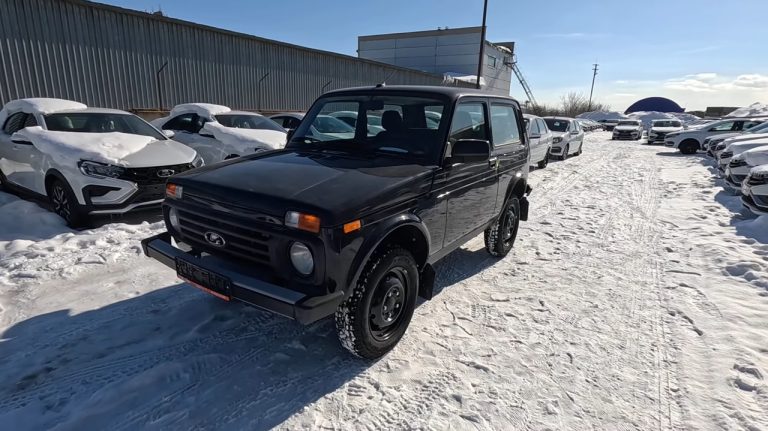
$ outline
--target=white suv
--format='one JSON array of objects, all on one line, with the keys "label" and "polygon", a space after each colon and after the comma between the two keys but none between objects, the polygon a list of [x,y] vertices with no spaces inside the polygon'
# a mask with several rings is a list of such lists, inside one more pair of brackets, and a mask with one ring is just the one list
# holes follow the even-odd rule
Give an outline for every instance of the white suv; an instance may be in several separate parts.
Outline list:
[{"label": "white suv", "polygon": [[620,120],[613,130],[612,137],[613,140],[641,140],[643,129],[641,121],[628,119],[630,120]]},{"label": "white suv", "polygon": [[124,111],[94,108],[67,100],[38,98],[17,100],[8,103],[0,112],[0,183],[5,189],[48,198],[55,212],[73,227],[86,223],[90,215],[103,214],[119,214],[160,204],[164,198],[166,177],[203,165],[203,161],[192,149],[173,141],[141,118]]},{"label": "white suv", "polygon": [[225,106],[203,103],[188,103],[175,106],[171,111],[169,116],[153,120],[152,124],[163,130],[172,130],[175,134],[175,139],[196,150],[204,160],[208,164],[261,151],[283,148],[286,143],[286,130],[274,121],[257,113],[242,111],[234,111]]},{"label": "white suv", "polygon": [[678,132],[684,129],[681,120],[665,119],[652,120],[648,135],[648,144],[664,144],[667,134]]},{"label": "white suv", "polygon": [[537,116],[524,114],[524,119],[526,127],[530,149],[529,154],[529,158],[531,166],[535,164],[538,168],[543,169],[548,165],[549,155],[552,146],[553,134],[549,130],[544,120]]},{"label": "white suv", "polygon": [[713,122],[701,127],[670,133],[666,137],[665,146],[677,148],[682,154],[693,154],[703,148],[703,143],[706,138],[716,135],[721,134],[737,132],[741,132],[764,122],[764,119],[734,118],[730,118]]},{"label": "white suv", "polygon": [[564,161],[570,154],[580,155],[582,152],[584,133],[579,124],[579,122],[572,118],[554,117],[544,117],[545,122],[553,137],[550,153],[552,156]]}]

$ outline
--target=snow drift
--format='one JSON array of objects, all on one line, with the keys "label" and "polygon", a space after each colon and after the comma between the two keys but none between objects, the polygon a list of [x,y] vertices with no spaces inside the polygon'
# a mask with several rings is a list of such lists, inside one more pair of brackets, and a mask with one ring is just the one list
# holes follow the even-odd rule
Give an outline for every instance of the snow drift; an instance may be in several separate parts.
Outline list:
[{"label": "snow drift", "polygon": [[15,133],[12,138],[30,142],[42,152],[56,158],[60,162],[75,164],[81,160],[89,160],[103,163],[120,165],[123,158],[139,151],[155,140],[153,137],[115,132],[107,133],[79,133],[50,131],[44,130],[38,126],[23,129]]},{"label": "snow drift", "polygon": [[744,117],[759,116],[763,115],[768,116],[768,106],[762,103],[756,102],[746,107],[740,108],[728,114],[726,117]]}]

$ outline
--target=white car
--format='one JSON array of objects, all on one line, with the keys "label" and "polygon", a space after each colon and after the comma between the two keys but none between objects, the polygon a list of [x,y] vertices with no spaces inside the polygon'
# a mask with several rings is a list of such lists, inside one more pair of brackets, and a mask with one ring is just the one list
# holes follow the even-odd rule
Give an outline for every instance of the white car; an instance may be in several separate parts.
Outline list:
[{"label": "white car", "polygon": [[203,161],[194,150],[168,138],[172,133],[164,134],[139,117],[124,111],[88,107],[80,103],[57,99],[34,98],[17,100],[7,103],[0,112],[0,182],[5,189],[48,198],[54,211],[73,227],[86,224],[90,215],[105,214],[120,214],[161,204],[165,196],[165,182],[168,177],[202,165]]},{"label": "white car", "polygon": [[544,117],[544,120],[553,137],[550,153],[551,156],[564,160],[570,155],[580,155],[582,152],[584,133],[579,124],[574,118],[554,117]]},{"label": "white car", "polygon": [[756,215],[768,215],[768,163],[752,168],[742,184],[742,201],[743,205]]},{"label": "white car", "polygon": [[[342,121],[347,124],[352,128],[356,127],[357,120],[358,116],[357,112],[351,111],[338,111],[329,114],[329,115]],[[381,117],[374,115],[367,115],[367,126],[369,135],[376,135],[384,130],[381,124]]]},{"label": "white car", "polygon": [[692,128],[678,132],[669,133],[666,137],[665,146],[670,147],[674,147],[684,154],[693,154],[702,149],[704,140],[709,137],[720,134],[739,132],[763,123],[764,119],[734,118],[730,118],[709,123],[700,127]]},{"label": "white car", "polygon": [[613,129],[612,138],[614,140],[641,140],[643,133],[643,129],[642,122],[638,120],[630,120],[620,120]]},{"label": "white car", "polygon": [[648,134],[648,144],[659,144],[663,145],[667,134],[682,131],[684,128],[682,122],[678,120],[666,119],[658,119],[652,121]]},{"label": "white car", "polygon": [[163,130],[174,131],[176,140],[196,150],[208,165],[224,160],[263,151],[283,148],[286,143],[286,131],[279,125],[268,118],[256,113],[243,111],[234,111],[225,106],[202,103],[188,103],[175,106],[171,111],[169,116],[153,120],[152,124]]},{"label": "white car", "polygon": [[295,130],[299,125],[303,119],[306,113],[291,112],[282,113],[273,115],[268,118],[272,119],[276,123],[284,128],[288,132]]},{"label": "white car", "polygon": [[[708,138],[705,142],[705,146],[708,154],[715,157],[729,145],[734,143],[763,138],[768,138],[768,120],[767,122],[757,125],[743,132],[737,133],[731,133]],[[707,146],[706,143],[707,140],[709,141]]]},{"label": "white car", "polygon": [[768,138],[761,139],[758,139],[731,144],[717,156],[718,168],[721,172],[725,172],[726,167],[730,164],[731,158],[751,149],[763,146],[768,145]]},{"label": "white car", "polygon": [[[340,119],[330,115],[318,115],[313,123],[310,127],[306,137],[316,139],[322,141],[327,141],[339,139],[348,139],[355,134],[355,128]],[[304,118],[304,114],[296,113],[283,113],[271,116],[270,118],[277,123],[282,125],[288,131],[295,130]],[[377,131],[372,134],[377,134]],[[369,134],[371,132],[369,127]]]},{"label": "white car", "polygon": [[548,165],[549,156],[552,144],[553,135],[549,130],[545,121],[540,117],[528,114],[524,114],[524,118],[528,135],[530,160],[531,165],[536,164],[538,168],[543,169]]},{"label": "white car", "polygon": [[759,165],[768,164],[768,145],[764,145],[759,147],[753,148],[745,151],[740,154],[733,156],[725,170],[724,176],[726,189],[735,193],[741,193],[742,183],[745,180],[751,169]]}]

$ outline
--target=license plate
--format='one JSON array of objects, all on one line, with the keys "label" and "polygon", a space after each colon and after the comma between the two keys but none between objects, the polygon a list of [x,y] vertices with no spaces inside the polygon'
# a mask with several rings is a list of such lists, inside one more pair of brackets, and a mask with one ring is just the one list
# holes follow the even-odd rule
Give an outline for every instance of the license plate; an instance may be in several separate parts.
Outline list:
[{"label": "license plate", "polygon": [[229,301],[231,298],[231,282],[228,278],[193,264],[182,259],[176,258],[176,269],[178,277],[196,287],[223,300]]}]

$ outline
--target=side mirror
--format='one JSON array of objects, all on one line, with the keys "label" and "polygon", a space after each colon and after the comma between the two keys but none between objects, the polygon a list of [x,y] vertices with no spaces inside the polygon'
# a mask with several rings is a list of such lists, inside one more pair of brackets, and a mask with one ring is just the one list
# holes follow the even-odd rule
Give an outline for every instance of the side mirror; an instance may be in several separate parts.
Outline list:
[{"label": "side mirror", "polygon": [[175,136],[175,132],[171,130],[162,130],[162,134],[167,138],[172,138]]},{"label": "side mirror", "polygon": [[466,139],[461,139],[454,144],[451,153],[451,163],[471,163],[488,161],[490,157],[490,144],[488,140]]}]

